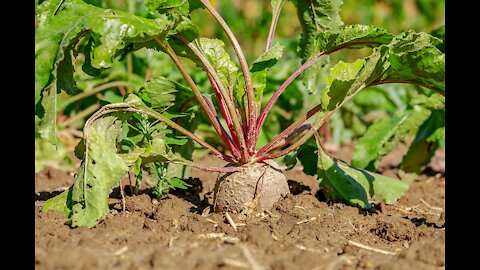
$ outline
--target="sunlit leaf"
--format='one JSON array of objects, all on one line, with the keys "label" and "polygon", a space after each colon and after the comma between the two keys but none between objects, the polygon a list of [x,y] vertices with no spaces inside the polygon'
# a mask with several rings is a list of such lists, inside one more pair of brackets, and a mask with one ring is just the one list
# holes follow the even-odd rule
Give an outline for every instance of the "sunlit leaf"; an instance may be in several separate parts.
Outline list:
[{"label": "sunlit leaf", "polygon": [[349,166],[341,161],[333,159],[329,156],[320,148],[318,150],[318,177],[320,182],[320,186],[324,189],[324,193],[330,198],[340,198],[353,205],[357,205],[363,208],[371,208],[371,202],[378,202],[383,201],[387,204],[391,204],[395,202],[408,191],[409,185],[405,182],[398,180],[379,174],[367,171],[362,169]]},{"label": "sunlit leaf", "polygon": [[407,134],[415,132],[425,121],[430,115],[432,111],[420,106],[416,106],[411,110],[404,111],[390,119],[386,118],[383,118],[373,124],[368,128],[366,133],[362,136],[356,145],[352,158],[352,165],[370,170],[376,170],[380,159],[387,154],[403,140]]}]

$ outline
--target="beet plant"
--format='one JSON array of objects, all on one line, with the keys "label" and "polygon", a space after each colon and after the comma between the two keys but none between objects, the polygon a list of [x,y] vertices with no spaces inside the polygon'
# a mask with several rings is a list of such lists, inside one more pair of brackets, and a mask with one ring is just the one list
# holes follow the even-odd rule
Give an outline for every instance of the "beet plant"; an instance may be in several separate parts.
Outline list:
[{"label": "beet plant", "polygon": [[[153,192],[160,197],[171,188],[188,188],[181,179],[167,177],[169,164],[180,164],[198,168],[218,174],[215,190],[214,208],[216,212],[249,212],[270,208],[289,192],[286,179],[275,159],[284,157],[290,167],[299,160],[309,174],[316,175],[329,197],[342,199],[351,204],[369,209],[373,200],[392,204],[408,190],[406,182],[363,169],[375,169],[374,163],[398,144],[401,138],[424,123],[434,111],[444,109],[444,53],[437,48],[443,41],[427,33],[408,30],[396,35],[372,25],[345,25],[339,16],[342,0],[293,0],[302,29],[297,55],[303,62],[276,90],[269,100],[264,100],[268,71],[281,59],[285,49],[281,44],[273,42],[278,19],[285,0],[272,0],[272,19],[264,52],[249,64],[234,34],[220,14],[208,0],[144,0],[149,13],[144,17],[121,11],[102,8],[80,0],[47,0],[36,2],[37,25],[35,40],[36,79],[35,92],[36,114],[40,120],[38,131],[43,138],[55,142],[56,95],[63,90],[68,94],[75,93],[75,62],[81,53],[85,58],[81,69],[91,76],[96,76],[130,53],[144,48],[168,55],[182,75],[186,85],[161,77],[152,78],[137,92],[129,94],[122,102],[107,104],[93,114],[85,124],[81,143],[76,147],[76,154],[82,161],[73,186],[45,203],[44,210],[62,210],[72,226],[94,226],[109,210],[107,200],[110,192],[129,171],[140,183],[144,170],[157,178]],[[357,167],[353,167],[331,156],[322,144],[320,129],[331,116],[363,89],[384,84],[412,84],[427,90],[428,94],[410,111],[393,122],[377,124],[361,142],[354,158]],[[262,128],[275,103],[297,77],[301,77],[307,89],[315,87],[319,77],[326,69],[328,73],[324,88],[314,96],[317,104],[264,145],[257,145]],[[221,27],[233,49],[238,65],[231,59],[222,40],[202,37],[190,14],[197,8],[205,8]],[[229,164],[225,166],[206,166],[183,156],[174,149],[192,141]],[[218,135],[224,152],[194,133],[199,125],[195,123],[196,113],[205,116]],[[330,63],[330,55],[340,50],[370,48],[370,55],[351,62]],[[190,60],[207,75],[211,89],[199,88],[186,66],[185,59]],[[199,109],[191,113],[195,105]]]}]

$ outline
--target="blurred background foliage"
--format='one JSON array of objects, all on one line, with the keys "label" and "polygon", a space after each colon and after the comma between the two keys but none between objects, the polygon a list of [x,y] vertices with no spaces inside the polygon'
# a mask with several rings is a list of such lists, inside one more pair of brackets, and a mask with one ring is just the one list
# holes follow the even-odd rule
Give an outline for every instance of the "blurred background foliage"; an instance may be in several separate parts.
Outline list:
[{"label": "blurred background foliage", "polygon": [[[76,161],[72,154],[75,147],[82,137],[82,128],[88,117],[105,104],[120,102],[126,94],[138,92],[146,80],[161,76],[185,84],[183,78],[167,55],[143,48],[127,55],[109,69],[101,71],[98,77],[93,77],[84,72],[81,68],[77,68],[74,75],[77,83],[77,93],[71,97],[64,93],[58,96],[57,104],[58,108],[57,126],[58,148],[43,140],[36,131],[35,172],[41,171],[46,165],[68,171],[76,170]],[[410,29],[432,33],[444,39],[444,28],[439,28],[445,24],[445,0],[344,0],[341,16],[345,24],[369,24],[382,27],[394,34]],[[385,117],[392,117],[394,113],[412,106],[415,97],[419,92],[428,95],[427,91],[411,85],[385,85],[364,90],[331,117],[329,123],[323,130],[327,142],[336,145],[355,142],[375,120]],[[269,0],[211,0],[234,32],[250,63],[264,51],[271,18],[271,5]],[[274,41],[282,44],[285,48],[285,54],[267,74],[267,86],[264,92],[264,104],[285,79],[301,65],[301,60],[295,52],[298,48],[301,29],[294,5],[289,1],[285,1],[279,20]],[[311,97],[321,93],[326,75],[319,79],[315,92],[307,91],[300,78],[294,81],[280,97],[266,121],[259,140],[260,147],[301,115],[318,103],[319,98]],[[200,29],[201,36],[218,38],[229,44],[226,36],[205,9],[196,9],[192,14],[192,20]],[[127,11],[143,17],[150,17],[142,0],[86,0],[84,1],[97,6]],[[203,113],[198,113],[198,106],[190,109],[190,119],[195,119],[195,123],[190,125],[208,142],[217,146],[221,145]],[[184,62],[198,86],[205,92],[211,92],[207,75],[186,59]],[[369,55],[370,49],[363,50],[344,50],[332,55],[331,62],[335,63],[340,59],[348,62]],[[194,146],[192,142],[181,147],[190,149],[177,149],[191,154]],[[79,54],[76,58],[76,65],[80,66],[86,57]],[[444,137],[440,142],[440,147],[444,147]],[[234,51],[226,45],[232,56]],[[89,46],[80,42],[78,46]]]}]

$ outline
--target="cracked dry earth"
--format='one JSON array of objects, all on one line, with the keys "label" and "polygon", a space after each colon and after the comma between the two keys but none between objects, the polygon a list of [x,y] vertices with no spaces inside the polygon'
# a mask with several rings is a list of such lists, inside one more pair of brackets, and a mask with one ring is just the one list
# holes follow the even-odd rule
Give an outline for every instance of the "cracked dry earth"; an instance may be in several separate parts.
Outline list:
[{"label": "cracked dry earth", "polygon": [[[147,186],[139,196],[126,195],[126,211],[122,211],[121,199],[118,189],[110,195],[111,211],[94,229],[78,228],[72,229],[64,225],[65,219],[61,213],[40,211],[44,201],[72,183],[73,175],[49,168],[36,175],[35,248],[35,269],[255,269],[427,269],[445,269],[445,197],[444,152],[438,150],[431,163],[424,173],[415,179],[406,195],[393,205],[378,204],[373,211],[365,211],[339,203],[326,202],[315,179],[302,173],[301,168],[295,168],[286,174],[292,194],[277,203],[272,210],[246,218],[239,215],[231,215],[236,231],[223,215],[210,213],[216,175],[192,169],[192,178],[186,180],[194,187],[186,191],[176,190],[159,202],[155,200]],[[407,148],[401,147],[382,160],[380,171],[387,175],[393,175]],[[348,162],[351,155],[352,146],[344,146],[331,153]],[[220,164],[216,158],[208,157],[198,161],[206,164]],[[129,179],[124,179],[123,184],[127,184]]]}]

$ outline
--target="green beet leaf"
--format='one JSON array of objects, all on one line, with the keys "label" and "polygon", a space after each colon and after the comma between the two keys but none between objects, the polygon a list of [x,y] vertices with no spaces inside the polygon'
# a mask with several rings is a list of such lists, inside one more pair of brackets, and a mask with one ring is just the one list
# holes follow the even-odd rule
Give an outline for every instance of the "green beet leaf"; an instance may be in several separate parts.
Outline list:
[{"label": "green beet leaf", "polygon": [[[271,48],[259,56],[252,64],[250,70],[252,77],[253,85],[257,104],[255,105],[258,107],[262,106],[259,103],[267,84],[266,80],[268,70],[276,64],[278,60],[282,57],[284,49],[282,45],[278,44],[274,44]],[[240,87],[243,91],[243,83]],[[241,81],[243,82],[243,80],[238,80]]]},{"label": "green beet leaf", "polygon": [[[310,56],[307,60],[324,53],[333,51],[344,47],[353,48],[373,47],[389,43],[393,37],[393,35],[380,28],[366,25],[346,25],[348,26],[343,26],[315,34]],[[316,93],[315,89],[317,89],[321,86],[324,85],[326,70],[330,65],[328,57],[325,57],[306,70],[304,74],[306,86],[310,93]]]},{"label": "green beet leaf", "polygon": [[93,41],[90,46],[86,46],[89,58],[85,61],[87,65],[86,70],[91,74],[95,74],[95,69],[111,67],[112,62],[129,44],[146,42],[155,36],[159,37],[164,36],[176,25],[164,15],[153,19],[142,18],[125,12],[102,9],[79,0],[66,0],[60,2],[46,1],[38,7],[36,16],[40,23],[36,29],[35,34],[35,96],[36,112],[40,116],[39,131],[42,137],[55,144],[56,93],[63,90],[70,94],[74,93],[76,88],[73,76],[72,53],[81,36],[88,35],[88,40]]},{"label": "green beet leaf", "polygon": [[352,24],[354,25],[349,25],[343,26],[336,30],[321,32],[315,35],[315,41],[312,49],[314,54],[334,50],[341,47],[357,48],[370,47],[375,47],[384,44],[389,44],[394,36],[386,31],[387,30],[378,27],[367,25]]},{"label": "green beet leaf", "polygon": [[324,32],[328,30],[333,31],[337,30],[344,24],[340,16],[340,9],[343,3],[343,0],[292,0],[297,9],[297,15],[301,24],[302,28],[301,38],[299,46],[300,50],[300,55],[304,61],[308,60],[314,53],[315,37],[318,33]]},{"label": "green beet leaf", "polygon": [[168,31],[172,28],[172,21],[168,20],[166,16],[160,16],[154,19],[148,19],[140,17],[124,12],[109,10],[100,10],[94,15],[84,17],[85,23],[85,27],[91,31],[96,41],[98,42],[92,52],[92,66],[96,68],[107,68],[111,66],[114,58],[117,57],[117,53],[123,49],[130,43],[142,43],[150,40],[154,37],[158,37],[162,35],[166,35]]},{"label": "green beet leaf", "polygon": [[445,114],[443,110],[434,110],[426,121],[420,126],[416,135],[406,154],[403,158],[402,163],[400,168],[404,171],[410,173],[420,173],[430,161],[439,145],[441,140],[445,135]]},{"label": "green beet leaf", "polygon": [[416,106],[411,110],[403,111],[392,118],[391,119],[383,118],[373,124],[368,128],[366,133],[362,136],[356,145],[352,158],[352,165],[370,170],[376,170],[379,160],[399,144],[409,133],[414,132],[425,122],[430,115],[432,111],[420,106]]},{"label": "green beet leaf", "polygon": [[[310,59],[315,55],[314,47],[316,42],[315,35],[329,30],[335,31],[344,24],[339,15],[340,8],[343,3],[342,0],[339,1],[335,0],[331,1],[317,0],[311,0],[307,1],[293,1],[297,8],[297,15],[302,26],[301,40],[299,46],[299,53],[303,63]],[[326,74],[329,67],[330,61],[329,57],[324,57],[304,72],[301,77],[302,83],[310,94],[316,94],[318,89],[321,89],[324,85]]]},{"label": "green beet leaf", "polygon": [[149,105],[149,107],[157,111],[162,112],[170,107],[174,104],[175,100],[175,93],[177,92],[177,88],[184,87],[173,81],[167,79],[163,77],[155,77],[145,83],[138,93],[138,96],[145,102]]},{"label": "green beet leaf", "polygon": [[[333,111],[344,101],[349,99],[360,90],[372,85],[391,83],[406,83],[420,85],[443,94],[445,90],[444,61],[444,54],[439,51],[435,46],[439,40],[425,33],[415,33],[408,31],[395,36],[389,44],[374,48],[371,55],[363,59],[359,59],[352,63],[345,63],[341,61],[332,68],[327,81],[327,85],[322,92],[321,99],[321,104],[324,111]],[[438,61],[438,63],[432,63],[432,61]]]},{"label": "green beet leaf", "polygon": [[352,63],[346,63],[342,61],[338,62],[331,70],[329,75],[327,79],[327,83],[326,87],[322,93],[321,97],[321,101],[322,107],[325,111],[331,111],[335,109],[338,105],[344,99],[348,92],[352,87],[353,84],[356,80],[360,71],[365,65],[365,60],[359,59]]},{"label": "green beet leaf", "polygon": [[405,182],[375,173],[370,172],[362,169],[349,166],[341,161],[333,159],[329,156],[319,146],[318,153],[318,177],[320,181],[320,185],[323,189],[329,199],[336,199],[340,198],[350,204],[359,206],[363,208],[371,208],[371,202],[378,202],[383,201],[387,204],[391,204],[395,202],[408,191],[409,185]]},{"label": "green beet leaf", "polygon": [[72,189],[70,186],[70,188],[64,191],[58,195],[45,201],[45,202],[42,208],[42,211],[48,211],[63,212],[65,217],[69,218],[71,214],[72,202],[71,198],[72,194]]},{"label": "green beet leaf", "polygon": [[364,134],[357,143],[353,154],[351,163],[355,166],[361,168],[366,168],[370,170],[376,169],[376,165],[372,164],[373,162],[377,161],[378,157],[378,150],[389,137],[393,135],[394,132],[391,129],[394,124],[390,119],[385,118],[381,118],[370,126]]},{"label": "green beet leaf", "polygon": [[431,32],[429,33],[433,36],[442,40],[442,43],[435,46],[443,53],[445,53],[445,25],[443,25],[435,29]]},{"label": "green beet leaf", "polygon": [[283,46],[277,43],[278,44],[275,44],[268,50],[255,59],[250,69],[251,72],[256,72],[266,70],[274,66],[280,58],[281,58],[283,54],[284,48]]},{"label": "green beet leaf", "polygon": [[127,172],[128,168],[122,158],[117,154],[116,143],[116,139],[120,132],[121,128],[121,122],[114,116],[107,116],[94,121],[87,132],[89,140],[87,147],[87,153],[77,174],[72,191],[72,206],[71,225],[74,227],[81,226],[85,226],[90,228],[96,225],[97,221],[108,213],[108,196],[113,188],[118,184],[120,180]]},{"label": "green beet leaf", "polygon": [[182,15],[184,16],[189,14],[190,10],[189,1],[187,0],[145,0],[144,3],[148,10],[153,13],[157,11],[162,14],[177,15]]},{"label": "green beet leaf", "polygon": [[[315,47],[316,40],[315,36],[320,33],[327,31],[336,31],[344,24],[340,16],[340,9],[343,3],[343,0],[310,0],[306,1],[300,0],[292,0],[297,9],[297,16],[302,27],[301,37],[299,47],[299,55],[302,59],[302,62],[306,62],[316,54]],[[302,76],[302,82],[309,93],[313,94],[317,93],[317,89],[321,89],[324,84],[325,76],[329,67],[330,60],[329,57],[325,57],[306,70]]]},{"label": "green beet leaf", "polygon": [[238,68],[235,64],[231,59],[229,54],[226,51],[224,47],[225,45],[222,40],[216,39],[204,38],[200,38],[199,41],[201,50],[205,55],[210,63],[214,66],[218,74],[221,81],[226,88],[231,93],[233,92],[233,88],[235,85],[237,74]]},{"label": "green beet leaf", "polygon": [[441,44],[441,40],[425,33],[417,33],[410,30],[402,33],[395,37],[388,46],[389,48],[388,60],[389,66],[381,77],[381,81],[385,83],[410,83],[419,85],[433,90],[439,93],[443,94],[445,90],[445,55],[435,46]]}]

